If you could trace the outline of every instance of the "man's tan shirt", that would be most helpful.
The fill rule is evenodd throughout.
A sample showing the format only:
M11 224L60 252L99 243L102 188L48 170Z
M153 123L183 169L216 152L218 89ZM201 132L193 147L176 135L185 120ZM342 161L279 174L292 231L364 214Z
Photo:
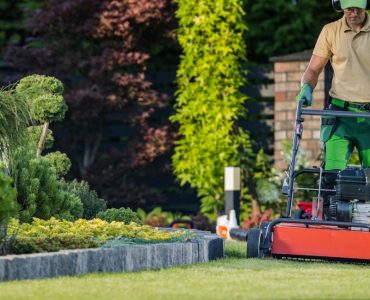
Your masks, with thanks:
M369 14L367 14L365 23L360 32L356 33L348 26L344 17L339 20L328 24L323 27L315 46L313 54L322 57L329 58L331 62L334 71L334 75L331 89L329 93L332 97L347 101L356 102L370 102L370 19Z

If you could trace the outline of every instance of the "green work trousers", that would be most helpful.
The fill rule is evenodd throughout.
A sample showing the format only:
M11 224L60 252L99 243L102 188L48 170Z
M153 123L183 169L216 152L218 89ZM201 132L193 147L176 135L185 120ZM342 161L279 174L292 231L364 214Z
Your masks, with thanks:
M355 147L357 148L360 160L363 167L370 167L370 119L366 118L332 117L323 117L321 119L321 140L324 144L324 170L342 170L346 168L349 159Z

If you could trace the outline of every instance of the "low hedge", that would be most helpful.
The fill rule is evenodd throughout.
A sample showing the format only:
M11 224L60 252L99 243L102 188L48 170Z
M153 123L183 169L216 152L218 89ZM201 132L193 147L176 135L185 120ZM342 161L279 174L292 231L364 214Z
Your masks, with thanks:
M24 253L50 252L65 249L94 248L106 245L111 246L118 243L111 241L127 241L143 243L152 242L170 242L179 241L184 242L193 238L193 235L182 231L170 232L156 229L149 226L141 226L134 223L128 224L114 221L110 223L106 221L99 219L86 220L80 219L74 222L52 218L49 220L43 220L34 218L32 223L20 223L19 220L11 219L8 225L8 235L10 236L8 248L10 253L18 254Z
M129 223L133 222L139 225L142 225L142 222L138 214L130 209L130 208L112 208L98 213L96 217L106 221L111 222L115 221L122 222L126 224L131 224Z

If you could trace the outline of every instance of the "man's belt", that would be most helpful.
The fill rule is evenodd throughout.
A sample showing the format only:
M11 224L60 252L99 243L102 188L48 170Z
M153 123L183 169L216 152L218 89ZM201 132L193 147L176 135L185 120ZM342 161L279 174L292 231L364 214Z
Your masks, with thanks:
M370 111L370 103L360 103L350 102L342 100L336 98L332 98L331 103L339 107L341 107L345 109L351 108L359 110L368 111Z

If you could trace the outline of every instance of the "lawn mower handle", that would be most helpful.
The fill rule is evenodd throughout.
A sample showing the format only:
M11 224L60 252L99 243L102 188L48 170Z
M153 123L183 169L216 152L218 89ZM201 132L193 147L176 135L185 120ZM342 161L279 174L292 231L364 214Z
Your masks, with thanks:
M299 145L300 140L302 136L303 127L302 124L304 120L301 115L329 116L340 117L349 117L366 118L370 118L370 112L361 112L341 111L319 110L303 109L303 100L297 102L297 105L295 121L295 126L293 140L293 148L292 153L291 162L289 166L289 175L288 196L288 200L286 213L285 217L290 218L291 216L291 212L293 199L294 179L296 156L298 151Z

